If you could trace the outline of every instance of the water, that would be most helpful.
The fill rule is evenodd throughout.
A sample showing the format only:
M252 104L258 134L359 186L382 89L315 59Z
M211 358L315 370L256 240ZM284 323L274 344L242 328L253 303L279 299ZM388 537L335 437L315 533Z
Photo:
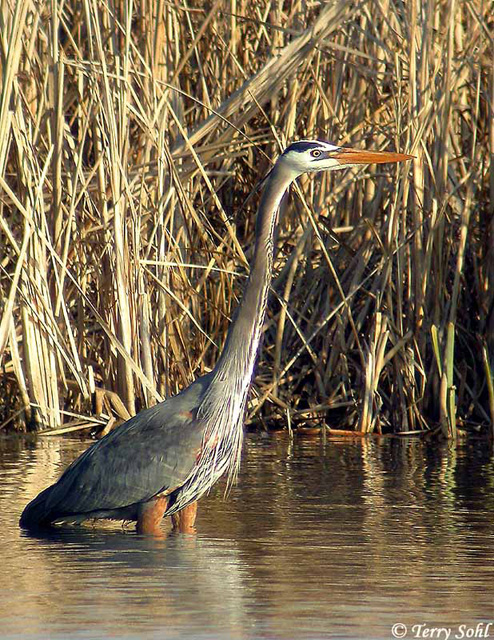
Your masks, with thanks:
M493 531L494 461L486 442L463 443L457 450L412 440L329 442L324 446L317 440L298 439L291 445L285 437L248 438L239 484L225 502L221 485L200 503L197 536L177 534L162 540L140 537L114 523L110 528L70 528L38 539L18 530L17 521L23 505L56 477L89 443L71 439L0 439L0 510L3 526L1 539L0 638L197 638L201 639L308 638L392 638L393 624L397 637L415 638L494 637L494 628L485 625L494 621L494 535Z

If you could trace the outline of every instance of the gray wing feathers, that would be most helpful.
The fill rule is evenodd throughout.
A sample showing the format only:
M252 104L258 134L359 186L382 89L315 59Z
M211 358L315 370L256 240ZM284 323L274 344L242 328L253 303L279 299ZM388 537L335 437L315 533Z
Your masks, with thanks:
M115 509L148 500L158 493L168 489L172 490L183 484L194 467L201 446L204 430L195 418L195 412L204 388L203 379L199 379L196 383L180 394L162 403L141 412L104 438L90 447L84 454L68 467L57 483L44 492L45 510L60 515L87 513L96 510Z

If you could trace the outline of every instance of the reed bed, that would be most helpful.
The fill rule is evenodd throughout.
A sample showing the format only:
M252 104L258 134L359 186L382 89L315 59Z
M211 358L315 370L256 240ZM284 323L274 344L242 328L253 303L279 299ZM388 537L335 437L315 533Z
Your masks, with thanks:
M287 141L315 136L343 144L413 153L416 159L407 166L374 167L300 179L282 209L270 306L248 414L250 424L297 427L314 424L364 433L438 432L451 439L466 431L492 433L494 422L494 173L490 164L494 153L492 3L480 0L327 2L227 0L188 2L105 1L2 2L0 25L2 82L0 109L0 333L2 428L63 430L95 425L110 429L116 421L177 391L213 367L246 278L253 247L258 183Z

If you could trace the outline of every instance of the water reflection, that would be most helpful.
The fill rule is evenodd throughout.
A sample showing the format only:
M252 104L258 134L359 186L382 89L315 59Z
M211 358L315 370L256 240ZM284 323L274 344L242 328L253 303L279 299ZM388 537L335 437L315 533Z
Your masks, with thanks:
M332 442L323 447L319 441L249 438L239 484L226 502L220 486L205 500L198 516L198 536L170 535L165 541L139 537L116 526L104 529L67 529L39 538L20 533L16 523L23 505L55 477L88 444L73 440L0 441L0 504L5 524L1 546L3 570L7 574L0 603L1 636L25 636L144 637L254 638L391 637L390 628L396 621L410 626L424 622L452 628L490 618L494 591L492 512L494 472L492 456L484 443L466 444L457 449L404 440Z
M31 542L31 561L37 568L37 584L30 587L46 596L31 613L30 619L38 624L38 634L43 638L47 628L78 628L82 624L87 632L94 631L95 637L112 635L116 630L131 630L141 636L144 632L162 628L168 636L187 628L189 634L198 635L205 629L214 629L220 622L223 627L234 632L246 625L240 600L242 596L242 573L237 550L223 541L209 541L191 536L172 536L166 541L139 537L116 531L95 531L81 530L64 532Z

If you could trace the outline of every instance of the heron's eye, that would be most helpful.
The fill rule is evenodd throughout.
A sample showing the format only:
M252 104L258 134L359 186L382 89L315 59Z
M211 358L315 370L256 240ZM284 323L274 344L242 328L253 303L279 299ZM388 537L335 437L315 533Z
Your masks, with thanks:
M311 151L311 156L314 158L319 158L321 155L321 151L317 149Z

